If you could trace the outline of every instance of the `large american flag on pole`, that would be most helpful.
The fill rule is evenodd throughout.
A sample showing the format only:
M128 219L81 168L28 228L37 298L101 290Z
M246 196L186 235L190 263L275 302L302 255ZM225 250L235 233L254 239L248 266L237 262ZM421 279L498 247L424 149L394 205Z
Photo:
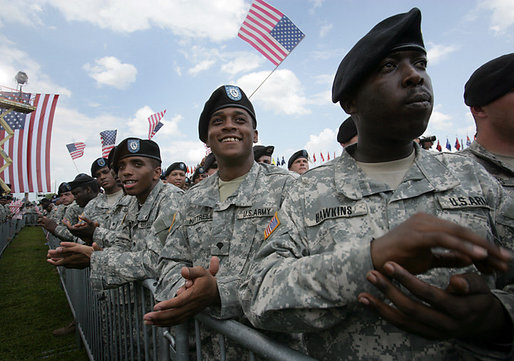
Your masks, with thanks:
M67 148L73 160L82 157L84 153L84 150L86 146L86 144L82 142L74 142L76 143L71 143L66 145Z
M14 193L37 192L51 192L51 184L50 151L53 120L59 94L31 94L25 93L22 95L35 98L32 104L37 109L30 113L11 112L5 115L4 119L14 132L14 136L3 144L3 149L14 162L0 174L5 183L11 184L11 189ZM11 95L19 97L19 93L2 92L1 96L9 99ZM0 126L0 139L4 138L8 133ZM0 168L4 163L4 159L0 156Z
M276 66L278 66L305 36L295 25L290 19L277 9L261 0L255 0L251 6L249 12L242 25L238 33L238 36L249 43Z
M105 130L101 132L100 133L101 140L102 146L102 156L103 158L107 158L110 152L114 147L116 142L117 130Z
M156 133L163 125L160 121L161 118L165 115L166 111L166 109L158 113L156 113L152 115L148 118L149 124L149 128L148 139L151 139Z

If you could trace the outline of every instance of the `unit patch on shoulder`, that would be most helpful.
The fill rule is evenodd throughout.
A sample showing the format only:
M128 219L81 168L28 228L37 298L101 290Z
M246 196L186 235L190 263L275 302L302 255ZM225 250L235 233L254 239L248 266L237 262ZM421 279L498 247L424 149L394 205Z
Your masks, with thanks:
M277 213L276 211L273 217L270 222L266 228L264 232L264 240L268 240L267 239L275 230L280 224L280 221L278 217Z

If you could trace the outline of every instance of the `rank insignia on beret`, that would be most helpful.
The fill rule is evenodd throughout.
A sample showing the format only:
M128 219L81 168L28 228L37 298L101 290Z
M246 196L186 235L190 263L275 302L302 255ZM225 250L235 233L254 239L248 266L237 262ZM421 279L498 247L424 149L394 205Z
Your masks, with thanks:
M106 163L104 159L102 158L101 158L97 160L97 165L100 167L105 167L106 165Z
M127 145L129 152L133 153L137 153L138 152L140 148L140 144L139 139L130 139L129 141L128 139Z
M270 222L266 228L264 232L264 240L268 240L267 239L275 230L280 224L280 222L276 211L273 217Z
M240 89L236 86L225 86L225 90L228 97L233 100L236 101L237 101L241 100L242 96Z

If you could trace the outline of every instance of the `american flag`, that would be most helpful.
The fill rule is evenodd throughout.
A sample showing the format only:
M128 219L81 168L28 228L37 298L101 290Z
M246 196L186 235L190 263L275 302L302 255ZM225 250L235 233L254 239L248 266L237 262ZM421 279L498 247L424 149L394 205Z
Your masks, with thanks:
M251 6L249 12L242 25L238 33L239 37L246 41L262 54L276 66L280 64L305 36L295 25L290 19L277 9L261 0L255 0Z
M279 221L277 213L276 211L273 217L270 222L266 228L264 232L264 240L266 240L274 231L280 224L280 219Z
M101 132L100 133L101 140L102 146L102 156L103 158L107 158L110 152L114 147L116 142L117 130L105 130Z
M32 104L36 107L35 111L27 114L16 112L11 112L5 115L4 119L14 132L14 136L4 143L0 148L12 158L13 163L0 174L5 183L10 183L14 193L37 192L51 192L50 154L51 138L54 115L59 95L53 94L35 94L23 93L25 104L32 96L34 100ZM9 99L19 98L19 92L2 92L0 96ZM4 129L0 127L0 139L5 138L7 134ZM4 166L4 159L0 156L0 167Z
M21 199L19 200L13 200L8 206L13 217L17 215L19 212L23 204L22 200Z
M148 118L149 124L149 128L148 139L151 139L162 126L163 125L160 121L161 118L165 115L166 111L166 109L158 113L156 113L152 115Z
M82 142L74 142L76 143L71 143L66 145L67 148L72 158L72 159L76 159L82 157L84 153L84 150L86 146L86 144Z

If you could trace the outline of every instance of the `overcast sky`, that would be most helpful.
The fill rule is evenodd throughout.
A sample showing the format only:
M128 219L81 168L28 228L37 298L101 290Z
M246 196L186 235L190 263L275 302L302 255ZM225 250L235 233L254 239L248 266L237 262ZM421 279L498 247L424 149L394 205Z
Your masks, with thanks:
M246 42L237 37L238 30L250 6L250 0L161 0L157 1L107 0L0 0L0 85L16 88L14 77L18 71L25 71L30 79L24 91L61 94L55 115L52 142L52 178L56 184L73 179L77 172L64 144L79 141L86 142L85 156L75 161L79 171L89 173L91 162L101 155L100 130L118 129L118 142L129 136L148 137L148 115L167 109L163 127L154 138L161 147L164 168L175 161L184 161L189 165L196 165L206 152L198 137L198 117L206 100L220 84L237 84L249 95L275 67ZM330 95L333 77L340 61L351 47L379 21L394 14L409 11L414 5L422 10L422 27L435 96L435 107L426 135L435 135L445 144L447 136L453 145L457 136L461 139L474 135L474 122L462 98L464 84L475 69L490 59L514 51L514 0L393 1L331 0L273 0L268 2L288 16L306 35L304 39L252 98L256 111L260 144L275 145L275 156L288 158L295 150L305 148L319 159L319 152L341 153L341 149L336 140L337 128L347 116L338 105L332 104Z

